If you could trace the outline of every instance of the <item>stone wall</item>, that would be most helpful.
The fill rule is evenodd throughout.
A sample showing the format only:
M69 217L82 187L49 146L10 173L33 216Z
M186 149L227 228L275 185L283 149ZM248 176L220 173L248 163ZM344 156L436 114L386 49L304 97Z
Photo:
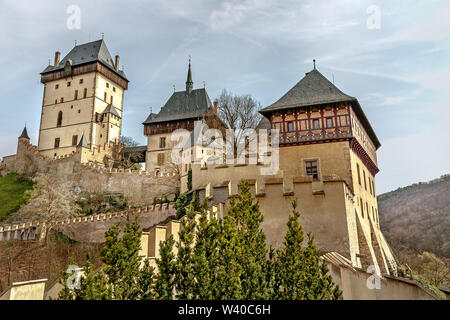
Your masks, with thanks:
M155 205L134 210L124 212L100 214L63 220L56 221L53 230L61 232L73 240L87 242L104 242L104 234L112 225L120 222L124 223L128 217L134 220L134 216L138 215L138 221L142 229L147 229L175 217L176 211L172 202L171 204ZM0 226L0 241L14 240L32 240L41 238L44 222L33 222Z
M152 204L155 197L167 196L169 199L173 197L179 185L179 180L176 175L158 174L154 172L138 171L111 169L92 162L83 163L84 153L91 152L89 149L78 147L75 153L61 157L51 159L41 154L36 147L30 144L28 139L21 138L18 142L17 153L14 161L5 161L0 168L0 175L13 171L31 176L37 173L52 173L66 181L71 181L74 188L78 187L80 191L104 193L118 193L123 194L127 201L127 205L138 207Z

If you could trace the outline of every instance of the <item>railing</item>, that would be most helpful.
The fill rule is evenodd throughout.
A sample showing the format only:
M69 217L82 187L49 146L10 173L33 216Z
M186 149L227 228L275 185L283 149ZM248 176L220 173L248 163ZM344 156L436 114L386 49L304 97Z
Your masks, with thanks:
M301 143L306 142L321 141L325 140L342 139L352 138L351 132L346 131L331 131L333 132L310 133L305 134L301 134L298 132L287 132L280 134L280 144Z

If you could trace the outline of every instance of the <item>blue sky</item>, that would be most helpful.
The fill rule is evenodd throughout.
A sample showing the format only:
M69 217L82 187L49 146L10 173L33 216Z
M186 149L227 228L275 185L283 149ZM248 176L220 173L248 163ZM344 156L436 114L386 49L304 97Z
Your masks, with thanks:
M378 152L380 172L376 178L378 194L415 182L428 180L450 172L450 106L450 2L434 0L401 1L321 0L291 1L287 0L201 1L116 1L112 0L80 1L52 1L0 0L0 66L0 93L2 115L0 119L0 157L15 153L17 138L26 122L33 144L37 143L43 91L39 73L52 61L56 50L67 55L77 39L78 44L101 38L102 31L111 55L119 54L130 84L125 94L123 133L145 144L141 122L147 117L151 106L157 112L173 92L173 84L179 91L185 86L188 55L192 56L194 87L203 87L203 81L212 100L225 88L237 94L251 94L265 106L274 102L312 69L312 59L317 59L317 68L340 88L344 92L358 98L382 144ZM68 29L69 5L77 5L80 9L80 29ZM380 12L379 29L367 27L375 12L367 9L374 5Z

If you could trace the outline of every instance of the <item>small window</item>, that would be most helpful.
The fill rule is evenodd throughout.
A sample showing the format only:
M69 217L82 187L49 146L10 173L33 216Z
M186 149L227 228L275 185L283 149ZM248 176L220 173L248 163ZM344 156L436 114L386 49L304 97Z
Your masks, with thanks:
M55 104L59 103L58 102L56 98L55 100Z
M67 87L70 87L71 86L71 82L69 82L71 81L67 82Z
M83 79L80 79L79 82L79 84L83 84Z
M87 96L87 88L84 88L84 98L88 97Z
M109 88L109 83L106 83L106 88Z
M157 157L158 165L161 166L164 164L164 153L160 153L159 155L158 153L158 159Z
M78 90L75 90L74 96L74 100L77 100L78 98Z
M288 122L288 132L293 132L294 130L294 123L292 122Z
M61 96L60 102L63 103L64 102L64 98L62 97Z
M55 87L55 89L58 89L59 88L59 84L56 84Z
M333 126L333 120L332 118L328 118L326 119L327 127L328 128L332 128Z
M320 129L319 120L320 119L314 119L313 122L313 129Z
M71 105L71 109L73 109L73 105Z
M58 112L57 121L57 127L60 127L62 124L63 112L61 111Z
M372 186L373 196L376 196L375 188L374 184L374 180L372 180Z
M107 101L107 93L105 90L104 95L104 101Z
M113 88L113 92L116 92L116 88L114 86Z
M364 218L364 210L362 198L360 198L360 205L362 217Z
M113 104L113 96L111 95L110 99L110 103Z
M165 148L166 146L166 139L165 137L161 137L160 140L160 145L159 147L161 148Z
M78 135L73 135L72 140L72 146L76 146L78 141Z
M319 180L318 177L318 173L317 160L313 161L306 161L306 172L307 176L312 176L313 178L313 180Z
M367 217L370 218L370 213L368 204L366 201L366 209Z
M100 134L100 138L102 138L102 134Z
M360 167L358 163L357 165L357 169L358 181L359 185L361 185L361 180L360 171Z
M365 190L367 191L367 187L366 178L365 172L363 169L363 177Z
M82 112L80 111L82 110L78 109L78 113Z
M55 138L54 145L55 148L59 148L60 144L60 138Z

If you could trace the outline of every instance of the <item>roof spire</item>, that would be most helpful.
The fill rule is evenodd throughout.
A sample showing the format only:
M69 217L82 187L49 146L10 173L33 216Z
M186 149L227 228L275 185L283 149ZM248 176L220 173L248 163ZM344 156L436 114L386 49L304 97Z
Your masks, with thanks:
M313 59L314 71L316 68L316 59Z
M77 143L77 147L80 147L89 148L89 147L86 141L85 137L84 132L83 132L82 136L78 144Z
M189 59L188 72L186 84L186 92L190 94L193 89L193 85L191 69L191 57L189 54Z
M19 135L19 139L22 138L29 140L30 140L30 136L29 138L26 127L26 123L24 127L24 128L20 136Z

